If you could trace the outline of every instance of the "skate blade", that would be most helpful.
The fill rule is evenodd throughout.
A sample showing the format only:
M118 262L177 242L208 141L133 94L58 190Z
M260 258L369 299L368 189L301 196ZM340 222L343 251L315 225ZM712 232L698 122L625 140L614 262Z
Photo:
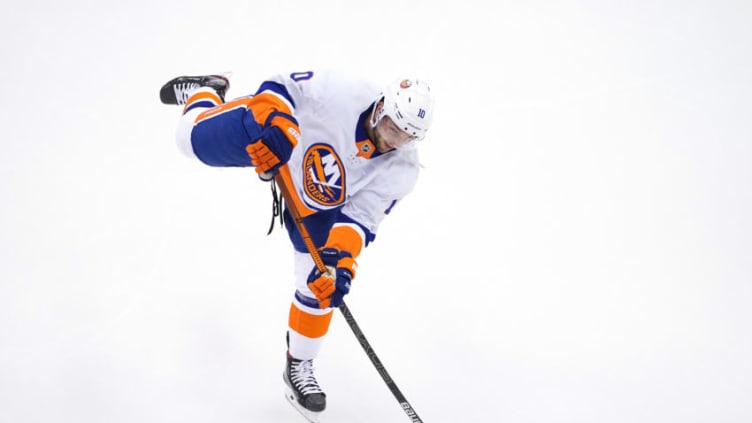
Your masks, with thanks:
M288 401L308 422L313 423L320 423L319 418L322 412L313 412L302 407L298 402L294 395L293 391L289 387L285 386L285 397Z

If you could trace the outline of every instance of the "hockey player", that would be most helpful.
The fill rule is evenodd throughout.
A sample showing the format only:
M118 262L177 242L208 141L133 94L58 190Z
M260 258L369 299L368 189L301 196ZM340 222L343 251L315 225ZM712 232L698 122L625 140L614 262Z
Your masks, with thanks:
M374 241L379 224L398 202L414 188L419 172L417 141L423 139L433 120L433 97L427 84L419 79L401 78L381 89L348 74L332 71L308 71L275 76L263 82L255 94L225 102L224 97L230 85L226 77L214 75L178 77L166 83L160 93L162 103L184 105L177 131L177 142L181 152L210 166L254 167L260 178L267 181L277 172L291 189L294 202L329 272L322 274L317 270L288 210L284 211L284 221L295 250L294 267L296 286L289 313L287 362L283 375L291 402L311 420L326 408L326 398L314 375L313 361L319 352L335 308L341 305L356 275L356 260L364 248Z

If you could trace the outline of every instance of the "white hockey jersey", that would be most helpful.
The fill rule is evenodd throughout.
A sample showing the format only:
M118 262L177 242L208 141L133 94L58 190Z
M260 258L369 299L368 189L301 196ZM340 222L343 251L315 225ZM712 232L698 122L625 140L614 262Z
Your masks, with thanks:
M304 209L300 211L317 247L325 245L330 229L344 225L352 227L362 238L362 248L374 239L380 223L394 205L414 188L419 172L418 152L413 143L385 153L379 153L365 131L365 120L370 119L373 104L380 92L379 88L344 72L334 71L308 71L275 76L263 82L255 95L272 94L285 104L299 124L300 138L290 157L286 171ZM194 152L199 159L212 166L251 166L244 146L255 141L247 122L254 111L244 106L242 99L220 105L214 112L199 116L192 131L191 140ZM287 227L297 251L307 251L288 213L285 215ZM192 107L189 100L186 111Z

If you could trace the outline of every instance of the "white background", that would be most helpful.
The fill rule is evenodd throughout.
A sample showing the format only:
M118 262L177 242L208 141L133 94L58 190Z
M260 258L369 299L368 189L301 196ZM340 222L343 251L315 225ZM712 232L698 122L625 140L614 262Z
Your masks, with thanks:
M363 4L343 1L142 1L29 1L6 4L0 17L0 146L0 422L298 422L302 419L283 401L281 376L287 313L293 290L290 249L283 230L267 236L272 197L249 169L214 169L180 156L173 142L179 108L159 104L158 88L172 76L233 71L230 97L252 93L269 74L332 67L352 70L381 83L410 72L429 80L437 98L435 126L421 147L424 169L416 189L382 225L376 242L364 252L348 304L386 367L425 422L752 422L752 259L752 3L745 1L506 1L502 2L378 1ZM330 396L326 422L409 422L357 343L339 314L317 364L319 380Z

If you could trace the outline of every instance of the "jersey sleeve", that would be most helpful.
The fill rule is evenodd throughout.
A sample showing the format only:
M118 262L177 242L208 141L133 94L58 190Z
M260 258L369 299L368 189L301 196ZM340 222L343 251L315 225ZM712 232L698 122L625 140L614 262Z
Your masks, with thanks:
M351 197L342 208L338 217L331 229L325 247L331 247L350 252L356 258L369 243L374 241L379 225L397 203L413 190L417 179L419 168L410 162L403 160L383 169L383 174L372 183L369 188L361 190Z
M281 100L287 103L293 112L299 104L305 101L309 101L315 97L315 93L311 92L313 88L309 82L315 76L312 70L307 72L295 72L288 74L278 74L271 77L264 81L260 86L255 95L267 94L276 96Z

